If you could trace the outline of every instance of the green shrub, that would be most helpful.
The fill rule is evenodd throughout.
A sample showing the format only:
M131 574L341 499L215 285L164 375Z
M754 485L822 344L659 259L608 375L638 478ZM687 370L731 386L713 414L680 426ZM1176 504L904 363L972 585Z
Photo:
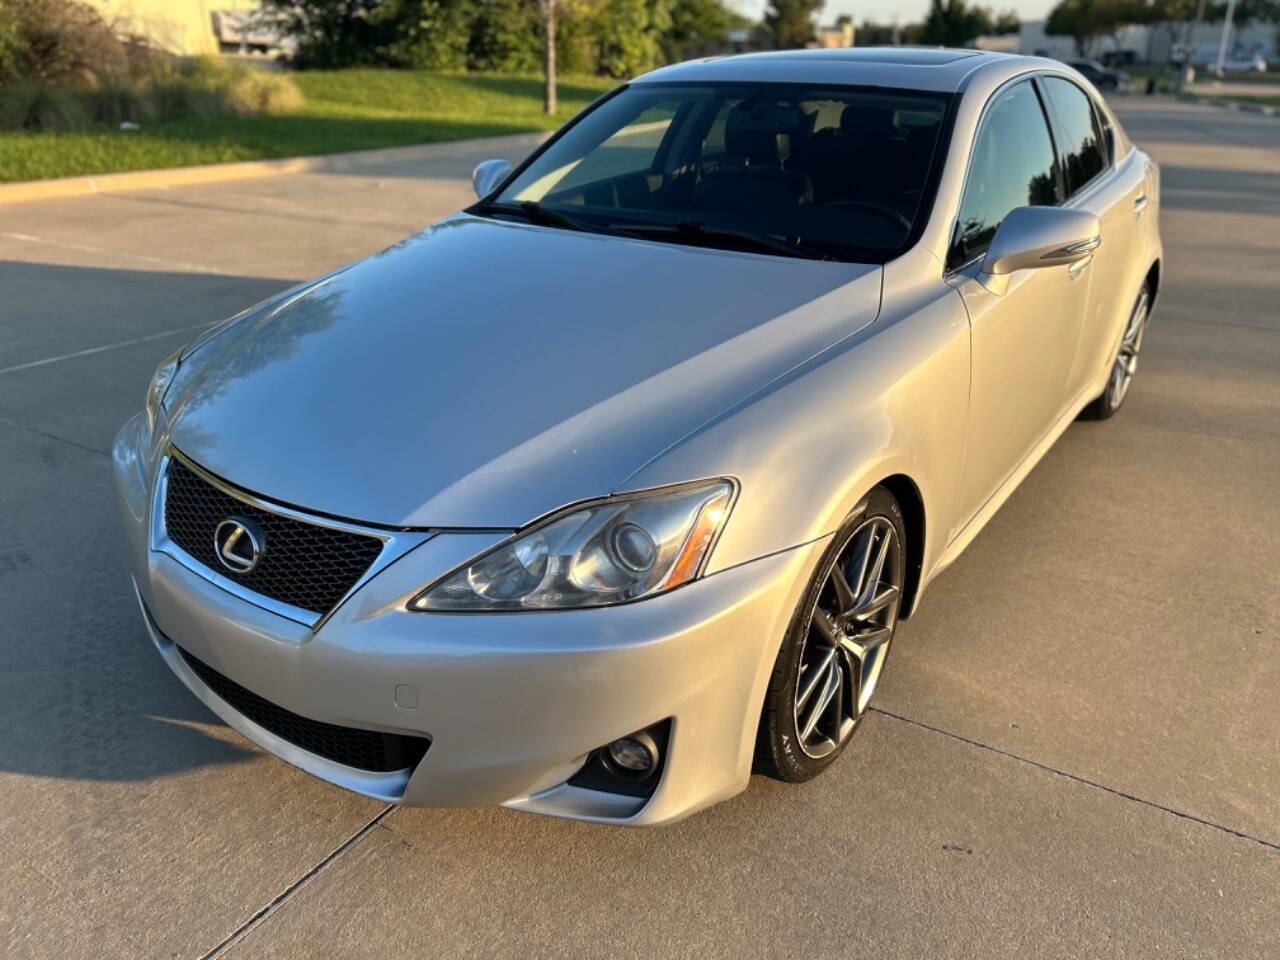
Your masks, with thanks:
M89 118L81 97L74 92L63 88L33 83L21 82L0 86L0 129L57 132L68 132L82 129L88 125Z
M66 84L83 84L125 68L129 62L126 46L96 10L79 0L0 0L0 81L26 80Z

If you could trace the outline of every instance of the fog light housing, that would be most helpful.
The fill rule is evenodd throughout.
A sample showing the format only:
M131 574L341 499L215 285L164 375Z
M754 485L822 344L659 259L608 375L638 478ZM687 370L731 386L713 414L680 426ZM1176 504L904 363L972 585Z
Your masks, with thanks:
M671 717L642 729L604 744L589 753L584 766L566 782L571 786L619 795L647 798L653 795L663 778L672 723Z
M642 731L611 742L602 753L602 759L608 769L617 775L634 779L645 779L657 769L660 754L654 738L647 732Z

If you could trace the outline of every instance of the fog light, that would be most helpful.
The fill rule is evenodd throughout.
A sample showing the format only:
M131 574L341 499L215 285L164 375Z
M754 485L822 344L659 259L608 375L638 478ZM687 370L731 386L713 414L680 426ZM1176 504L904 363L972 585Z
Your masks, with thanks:
M652 736L645 732L639 732L614 741L607 746L603 752L606 765L618 775L636 779L642 779L649 776L657 767L659 758L658 748Z

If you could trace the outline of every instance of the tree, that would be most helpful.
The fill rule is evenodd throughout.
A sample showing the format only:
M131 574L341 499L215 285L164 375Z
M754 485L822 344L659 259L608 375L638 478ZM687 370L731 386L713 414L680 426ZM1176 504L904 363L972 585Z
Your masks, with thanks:
M387 48L388 59L393 65L430 70L458 70L467 68L467 54L470 31L470 16L465 6L455 0L387 0L377 13L394 35Z
M992 18L989 9L970 5L963 0L932 0L930 11L924 22L921 39L924 44L963 47L979 36L992 30Z
M669 0L603 0L595 10L594 21L598 55L598 68L600 72L617 78L624 78L648 71L663 61L661 39L672 23L669 8Z
M802 47L814 39L813 17L824 4L824 0L771 0L764 16L764 21L772 36L775 46L781 49Z
M727 42L730 29L749 27L751 20L728 8L722 0L675 0L669 7L670 26L662 35L661 42L664 58L669 62L675 62L690 56L722 49Z
M875 23L866 19L857 29L855 35L855 46L880 46L892 44L894 36L894 28L889 25Z
M556 0L540 0L543 12L544 56L544 112L549 115L554 115L557 109L556 82Z
M1044 31L1049 35L1072 36L1078 56L1086 56L1094 40L1100 36L1111 35L1118 45L1118 33L1128 25L1152 22L1161 19L1159 3L1151 4L1143 0L1063 0L1049 12Z
M1093 40L1102 32L1099 27L1097 17L1093 10L1092 0L1062 0L1051 10L1045 24L1045 34L1052 36L1068 36L1073 39L1077 56L1085 57Z
M1008 10L1000 13L995 19L992 30L995 35L1010 35L1020 33L1021 23L1019 15L1013 10Z
M395 37L396 24L381 13L382 0L264 0L263 7L264 18L272 22L282 33L294 37L298 44L293 59L298 66L324 68L376 63L384 59L388 42Z
M536 0L456 0L469 10L470 30L467 59L469 70L511 72L533 74L543 71L544 51L542 35L542 15Z

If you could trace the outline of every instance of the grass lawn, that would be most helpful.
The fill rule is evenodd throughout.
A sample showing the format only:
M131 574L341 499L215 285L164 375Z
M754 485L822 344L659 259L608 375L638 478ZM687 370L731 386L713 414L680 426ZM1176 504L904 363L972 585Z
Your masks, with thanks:
M286 113L155 124L128 133L104 128L80 133L0 133L0 182L338 152L489 136L554 128L614 84L611 80L592 77L567 79L558 85L559 112L552 118L541 113L542 81L540 77L481 74L451 74L365 69L336 71L310 71L293 74L307 101L300 109Z
M1200 93L1199 96L1211 97L1217 99L1228 100L1240 103L1247 103L1274 106L1280 106L1280 95L1274 96L1250 96L1236 95L1228 93L1218 94L1212 94Z

